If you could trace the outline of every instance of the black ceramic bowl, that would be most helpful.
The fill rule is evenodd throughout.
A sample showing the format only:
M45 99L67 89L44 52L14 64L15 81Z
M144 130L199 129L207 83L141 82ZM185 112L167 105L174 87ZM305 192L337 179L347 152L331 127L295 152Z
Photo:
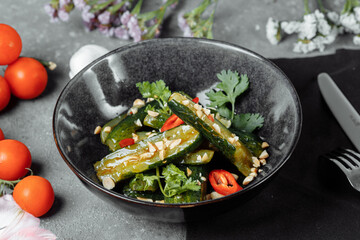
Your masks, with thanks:
M178 222L190 220L195 220L199 217L212 216L237 206L241 206L241 201L247 201L264 187L289 158L295 147L299 138L302 122L302 113L298 96L292 84L279 68L268 60L246 49L227 43L213 40L182 38L170 38L145 41L121 47L101 57L90 64L73 78L66 86L59 97L53 114L53 130L56 144L61 155L73 172L81 179L85 186L99 197L115 204L121 208L137 215L159 220ZM228 69L249 75L250 87L237 106L237 112L246 112L261 113L265 119L265 124L258 134L271 144L269 149L270 157L261 174L250 184L241 191L223 198L188 204L163 204L147 202L127 197L117 192L105 189L96 177L92 164L108 154L108 148L101 144L99 137L93 133L96 126L102 125L119 114L131 105L134 99L141 97L135 83L163 79L172 91L181 90L193 96L200 96L200 103L205 104L204 93L218 81L216 74Z

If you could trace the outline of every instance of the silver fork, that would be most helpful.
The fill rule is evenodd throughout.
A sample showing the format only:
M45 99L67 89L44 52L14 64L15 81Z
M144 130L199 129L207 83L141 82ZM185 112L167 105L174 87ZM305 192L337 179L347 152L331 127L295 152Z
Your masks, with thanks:
M350 183L352 187L358 191L360 191L360 153L354 151L350 149L341 149L330 153L326 155L327 158L333 162L343 171Z

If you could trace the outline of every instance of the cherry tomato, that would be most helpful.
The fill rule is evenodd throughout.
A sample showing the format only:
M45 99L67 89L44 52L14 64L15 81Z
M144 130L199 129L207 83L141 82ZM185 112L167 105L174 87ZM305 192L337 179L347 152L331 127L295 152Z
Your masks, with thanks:
M49 211L53 204L54 200L54 191L51 184L48 180L44 178L39 176L35 176L31 175L26 177L16 184L13 193L13 197L16 202L22 209L36 217L40 217Z
M7 65L15 61L19 56L21 52L22 48L22 42L20 36L15 29L8 25L4 24L0 24L0 65Z
M236 192L242 190L242 188L236 181L233 175L229 172L225 170L221 170L217 169L210 172L209 177L210 184L211 184L214 190L220 194L224 195L228 195Z
M5 139L4 134L1 128L0 129L0 141Z
M0 111L4 109L8 104L10 100L11 96L10 88L7 82L4 78L0 76Z
M44 66L38 61L32 58L24 57L20 57L16 61L12 63L6 68L4 77L9 84L12 94L21 99L32 99L37 97L45 90L47 83L48 77L47 72Z
M31 156L30 152L26 146L26 145L19 141L10 139L6 139L1 141L0 142L0 179L7 180L11 181L16 180L24 176L28 172L28 168L30 168L31 164Z

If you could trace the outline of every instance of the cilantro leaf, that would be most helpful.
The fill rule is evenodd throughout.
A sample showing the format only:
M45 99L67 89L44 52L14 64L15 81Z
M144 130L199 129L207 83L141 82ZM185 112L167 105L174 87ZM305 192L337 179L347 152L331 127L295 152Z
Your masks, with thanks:
M158 184L157 179L158 181L158 176L154 175L145 175L142 173L138 173L140 174L136 174L134 178L131 180L129 184L131 189L133 190L140 191L154 191L158 188Z
M211 101L209 105L211 107L219 108L223 106L227 103L231 103L232 111L230 119L233 120L235 113L235 102L236 98L244 92L248 88L249 84L248 78L246 74L239 76L239 73L236 71L232 72L231 70L226 71L224 70L219 74L216 75L221 82L216 85L216 88L221 89L218 91L211 90L206 94Z
M235 115L234 119L232 122L232 127L237 128L235 129L243 130L247 132L253 132L256 128L260 128L262 127L264 122L264 118L258 113L246 113L244 114L239 114Z
M171 95L171 92L163 80L159 80L151 83L147 81L137 83L136 86L139 90L142 95L143 98L153 98L157 101L158 101L164 113L170 113L170 109L168 108L167 103L168 100Z
M184 192L189 191L198 191L202 188L197 183L197 181L190 179L192 178L187 178L184 172L178 168L173 164L170 164L163 168L162 174L165 178L165 183L164 191L166 195L166 196L171 197Z

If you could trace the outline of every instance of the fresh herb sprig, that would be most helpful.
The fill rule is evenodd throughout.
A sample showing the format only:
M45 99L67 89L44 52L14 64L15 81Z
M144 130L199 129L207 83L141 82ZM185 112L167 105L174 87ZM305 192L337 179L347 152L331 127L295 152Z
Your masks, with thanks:
M170 114L171 112L170 108L168 107L167 102L171 94L171 92L163 80L159 80L151 83L147 81L137 83L136 85L141 93L143 98L152 98L157 101L158 101L161 108L159 111L164 112L162 113Z
M221 81L215 86L220 90L216 91L212 89L206 94L209 98L210 102L209 107L214 107L222 117L228 118L232 122L231 126L234 128L245 131L250 132L254 131L256 128L260 128L263 126L264 118L258 113L249 113L235 114L235 106L236 98L240 96L244 92L248 89L249 85L249 80L247 75L243 74L239 75L238 71L224 70L216 76ZM230 103L231 105L231 110L226 105Z

